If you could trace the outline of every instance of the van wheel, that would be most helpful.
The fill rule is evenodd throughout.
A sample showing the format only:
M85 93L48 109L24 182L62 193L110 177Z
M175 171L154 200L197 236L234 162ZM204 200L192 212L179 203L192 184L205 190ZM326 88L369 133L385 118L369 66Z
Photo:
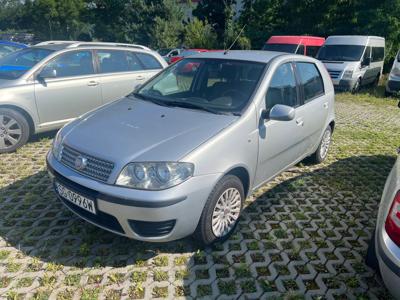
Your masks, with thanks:
M379 85L380 75L378 74L376 78L374 80L372 84L373 87L377 87Z
M352 94L354 94L358 92L359 92L361 85L361 78L359 78L354 85L351 91Z
M17 111L11 109L5 108L0 108L0 153L6 153L14 151L25 144L28 140L30 135L30 130L28 122L22 114Z
M332 130L330 126L328 126L325 130L324 132L318 148L310 157L310 161L313 163L317 164L321 163L326 159L329 149L331 143L332 135Z
M227 175L220 180L214 188L208 198L197 227L193 235L195 238L205 245L209 245L218 242L223 242L232 234L237 225L244 201L244 192L243 185L240 179L233 175Z

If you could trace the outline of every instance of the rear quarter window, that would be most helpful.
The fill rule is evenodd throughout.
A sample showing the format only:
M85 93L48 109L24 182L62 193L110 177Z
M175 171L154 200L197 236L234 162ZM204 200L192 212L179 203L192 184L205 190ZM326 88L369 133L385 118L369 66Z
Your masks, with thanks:
M307 103L320 96L324 94L324 86L322 77L318 69L314 63L296 62L296 68L299 78L301 87L303 91L304 97L304 103Z

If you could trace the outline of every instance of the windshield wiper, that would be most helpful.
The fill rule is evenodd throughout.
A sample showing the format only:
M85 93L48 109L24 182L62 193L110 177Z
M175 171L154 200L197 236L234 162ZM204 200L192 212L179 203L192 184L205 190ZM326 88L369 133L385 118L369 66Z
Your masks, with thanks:
M133 96L140 99L152 102L153 103L162 106L167 106L169 105L165 102L149 96L133 92L133 93L130 94L130 96Z
M167 100L166 105L180 107L188 108L206 111L207 112L215 114L225 114L219 111L196 104L190 102L178 101L168 101Z

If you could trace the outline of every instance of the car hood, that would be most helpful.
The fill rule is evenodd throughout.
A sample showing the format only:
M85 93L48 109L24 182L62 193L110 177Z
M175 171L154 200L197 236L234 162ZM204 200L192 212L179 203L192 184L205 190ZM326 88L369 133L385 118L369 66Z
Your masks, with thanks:
M2 88L6 88L14 86L16 81L14 80L0 79L0 89Z
M64 139L64 144L84 153L113 162L121 167L132 161L177 161L236 120L238 116L220 115L185 108L160 106L150 102L140 100L133 97L128 97L109 105L105 106L83 117L65 128Z

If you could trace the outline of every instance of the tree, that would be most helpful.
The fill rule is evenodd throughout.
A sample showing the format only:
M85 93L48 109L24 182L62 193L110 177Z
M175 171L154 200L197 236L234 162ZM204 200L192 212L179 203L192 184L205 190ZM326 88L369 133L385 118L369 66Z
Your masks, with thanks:
M184 33L184 46L191 48L203 48L210 49L214 48L217 42L217 36L214 30L210 24L206 21L201 21L195 17L192 21L185 26Z
M21 1L17 0L0 0L0 31L3 31L9 29L13 30L15 29L19 29L21 25L20 23L20 19L23 13L23 5Z
M157 16L155 19L155 24L153 30L153 41L152 46L156 48L171 48L178 47L181 43L184 27L183 23L184 15L182 8L176 0L164 0L163 4L166 10L164 18Z

